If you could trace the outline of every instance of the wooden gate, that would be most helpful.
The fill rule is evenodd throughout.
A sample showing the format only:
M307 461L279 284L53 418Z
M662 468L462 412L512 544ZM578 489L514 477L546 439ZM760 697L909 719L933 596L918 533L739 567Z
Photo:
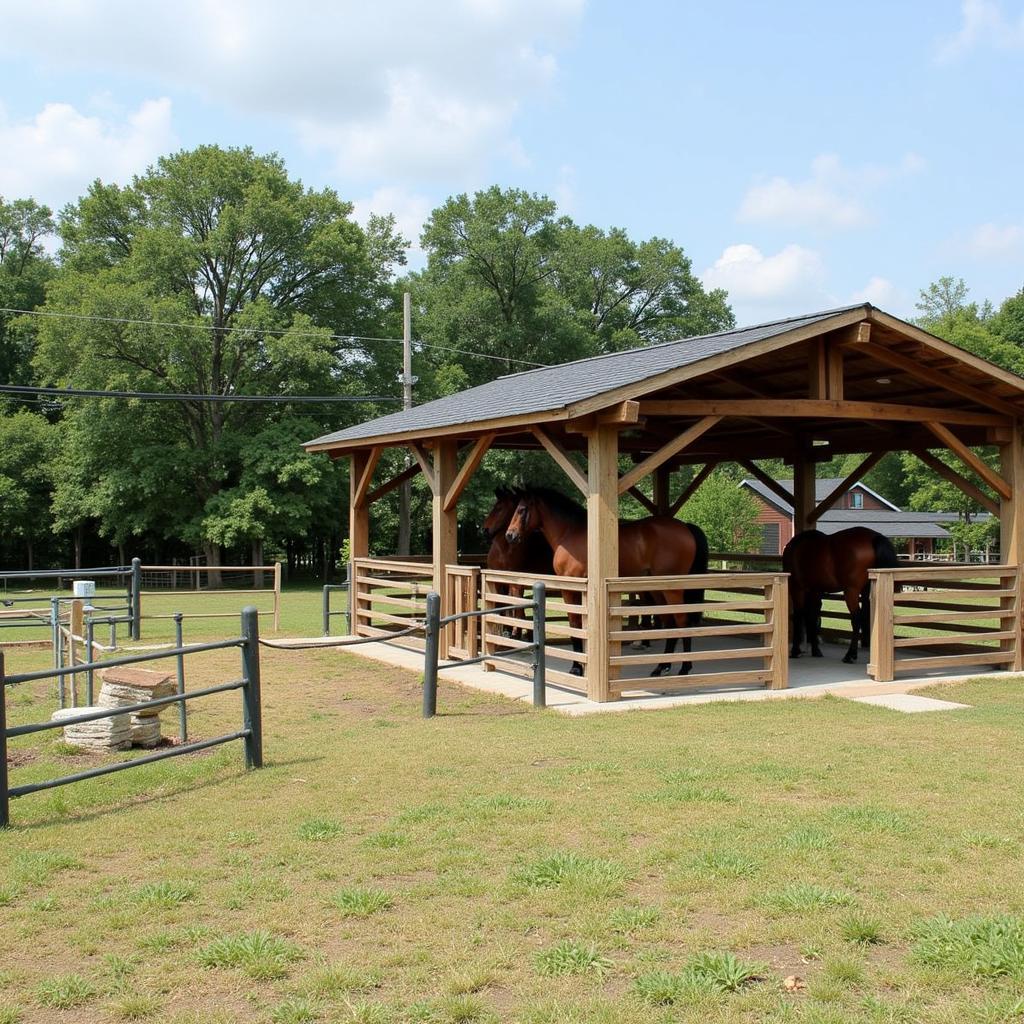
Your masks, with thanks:
M442 616L456 615L478 610L480 589L480 569L474 566L448 565L445 570L447 580L445 606L442 610ZM480 617L471 616L448 624L448 657L456 659L475 659L479 653Z

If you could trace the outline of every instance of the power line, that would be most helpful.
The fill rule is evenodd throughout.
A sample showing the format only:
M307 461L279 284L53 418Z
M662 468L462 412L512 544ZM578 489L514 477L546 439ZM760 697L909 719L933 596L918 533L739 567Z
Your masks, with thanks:
M281 336L289 334L301 337L323 337L322 331L296 331L288 329L267 329L255 327L233 326L219 328L212 325L92 315L42 310L26 310L0 306L1 313L83 321L210 331L229 331ZM424 348L440 349L464 355L538 368L550 365L490 353L416 340L415 344ZM331 333L325 337L335 341L345 341L386 342L404 344L404 339Z
M303 403L307 404L340 403L401 402L400 397L384 395L337 396L241 395L212 395L176 393L123 391L7 385L0 385L0 393L16 395L39 395L59 398L68 397L135 399L154 401L196 401L214 403L240 402L245 403Z

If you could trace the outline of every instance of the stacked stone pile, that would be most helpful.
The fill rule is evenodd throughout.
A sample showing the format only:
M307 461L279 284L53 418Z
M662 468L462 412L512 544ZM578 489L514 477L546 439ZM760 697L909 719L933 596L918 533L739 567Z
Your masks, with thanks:
M126 750L132 746L132 728L129 715L125 714L91 721L66 725L63 730L65 741L77 747L93 750ZM52 715L52 721L61 721L93 711L104 710L99 706L60 709Z
M172 695L175 691L174 677L169 673L131 667L114 667L100 671L102 682L99 698L99 705L108 708L116 708L145 702ZM150 749L161 743L160 713L167 705L130 714L131 745Z

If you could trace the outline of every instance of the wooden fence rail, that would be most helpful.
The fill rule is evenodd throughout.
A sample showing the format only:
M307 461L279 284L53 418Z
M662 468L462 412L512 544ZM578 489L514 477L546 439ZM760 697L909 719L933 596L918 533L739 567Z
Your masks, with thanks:
M432 567L428 562L385 558L358 558L353 560L353 571L350 595L352 631L357 636L386 638L391 634L408 626L414 621L422 621L426 613L426 596L433 587ZM408 636L394 642L419 650L424 649L423 637Z
M915 567L872 570L871 660L867 671L876 681L891 681L898 672L920 673L931 669L981 666L1018 671L1022 669L1021 607L1021 573L1018 566L951 566Z

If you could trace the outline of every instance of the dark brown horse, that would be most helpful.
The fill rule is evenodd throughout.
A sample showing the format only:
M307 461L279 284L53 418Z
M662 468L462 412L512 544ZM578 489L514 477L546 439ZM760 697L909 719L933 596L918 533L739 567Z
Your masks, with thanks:
M488 569L531 574L550 575L553 570L553 552L545 538L539 533L532 534L525 543L510 543L505 535L518 503L518 493L506 487L499 487L494 490L496 501L483 523L483 528L490 541L486 564ZM515 598L521 597L524 587L508 584L495 584L496 592ZM514 617L525 619L525 610L521 609L511 613Z
M625 576L676 576L707 572L708 541L699 527L662 516L619 524L619 573ZM553 551L553 569L558 576L583 577L587 575L587 518L584 508L560 493L546 488L529 488L520 493L517 507L505 535L511 543L521 543L533 532L542 533ZM651 598L665 605L702 602L704 590L661 592ZM700 620L700 614L684 613L661 617L683 628ZM652 673L654 677L668 674L672 663L667 661L658 665ZM565 603L581 603L580 593L563 591ZM676 637L666 639L666 656L675 652ZM581 624L580 616L570 616L570 626L579 629ZM683 646L686 653L692 651L691 638L684 637ZM582 650L581 640L572 638L573 650L578 653ZM571 674L582 675L582 666L574 661ZM683 661L680 674L689 673L690 662Z
M805 631L813 657L822 657L818 635L822 601L826 594L838 592L843 595L851 618L852 636L850 646L843 660L846 664L857 662L858 639L862 638L865 649L869 646L870 627L869 570L875 568L893 568L899 565L895 550L886 537L866 527L854 527L829 535L816 530L808 530L795 535L783 551L783 569L790 574L790 600L792 611L792 635L791 658L800 657L802 640Z

